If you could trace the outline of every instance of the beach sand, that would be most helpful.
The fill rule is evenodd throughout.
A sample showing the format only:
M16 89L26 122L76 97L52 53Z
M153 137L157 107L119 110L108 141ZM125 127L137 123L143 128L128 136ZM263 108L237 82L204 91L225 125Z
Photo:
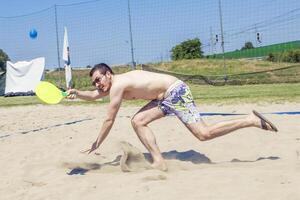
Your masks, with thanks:
M241 129L231 134L208 141L202 142L195 138L176 117L166 117L150 124L168 166L168 172L149 169L149 163L143 156L149 160L149 154L141 143L131 127L131 118L140 107L126 106L121 108L111 132L97 151L89 155L79 152L88 149L97 137L104 118L106 114L106 105L98 105L64 106L60 105L50 106L41 105L0 108L0 200L25 200L47 200L106 199L113 200L152 199L158 200L191 199L254 200L265 199L280 200L284 199L295 200L300 199L300 115L264 115L278 127L279 132L275 133L254 128ZM263 113L287 111L300 111L300 103L272 104L255 104L223 105L200 105L198 109L202 112L235 113L250 113L253 108ZM202 118L209 124L242 116L211 116Z

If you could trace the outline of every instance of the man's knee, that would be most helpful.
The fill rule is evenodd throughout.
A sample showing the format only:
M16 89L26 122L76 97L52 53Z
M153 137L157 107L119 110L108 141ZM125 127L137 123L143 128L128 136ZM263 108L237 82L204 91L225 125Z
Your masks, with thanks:
M144 117L142 115L138 114L136 115L131 119L131 123L134 128L136 128L140 126L144 126L148 124L145 123Z
M200 130L195 130L191 132L201 141L206 141L212 139L212 135L210 130L208 128L204 128Z

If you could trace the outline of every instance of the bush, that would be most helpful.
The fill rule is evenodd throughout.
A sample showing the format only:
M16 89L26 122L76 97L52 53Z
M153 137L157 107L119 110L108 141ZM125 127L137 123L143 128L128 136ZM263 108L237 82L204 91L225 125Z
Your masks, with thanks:
M287 52L287 53L286 57L283 58L287 60L284 60L287 62L296 63L300 62L300 50L298 49L299 50L294 50Z
M275 62L276 60L274 59L276 59L274 54L273 53L269 53L267 59L268 61Z
M241 50L252 49L255 47L253 46L252 42L248 41L249 42L246 42L242 48L241 49Z
M286 52L278 53L269 53L268 57L267 58L268 61L277 62L279 61L280 62L298 63L300 62L300 49L295 49L297 50L284 51Z
M9 61L10 60L7 54L1 49L0 50L0 70L5 71L6 71L6 61Z
M197 38L193 39L190 39L183 42L179 44L172 48L171 53L171 59L174 60L190 59L201 58L203 57L203 52L201 49L201 45L202 45L199 39Z

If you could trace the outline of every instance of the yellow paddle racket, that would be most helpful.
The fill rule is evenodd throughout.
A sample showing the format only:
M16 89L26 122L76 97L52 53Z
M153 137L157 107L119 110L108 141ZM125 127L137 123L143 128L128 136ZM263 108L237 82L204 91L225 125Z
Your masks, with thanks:
M61 100L67 96L68 96L68 93L62 91L54 85L50 83L45 81L41 81L37 86L35 89L35 92L38 98L42 101L47 104L58 104Z

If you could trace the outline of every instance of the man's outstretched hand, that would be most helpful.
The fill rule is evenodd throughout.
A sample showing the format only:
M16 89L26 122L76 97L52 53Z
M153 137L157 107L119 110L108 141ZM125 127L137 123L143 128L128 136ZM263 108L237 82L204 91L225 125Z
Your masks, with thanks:
M99 148L100 144L99 145L98 141L99 140L95 141L90 149L80 152L83 153L88 153L89 154L94 151L98 148Z
M67 91L67 95L68 94L66 98L69 99L73 99L77 98L77 90L75 89L68 89Z

